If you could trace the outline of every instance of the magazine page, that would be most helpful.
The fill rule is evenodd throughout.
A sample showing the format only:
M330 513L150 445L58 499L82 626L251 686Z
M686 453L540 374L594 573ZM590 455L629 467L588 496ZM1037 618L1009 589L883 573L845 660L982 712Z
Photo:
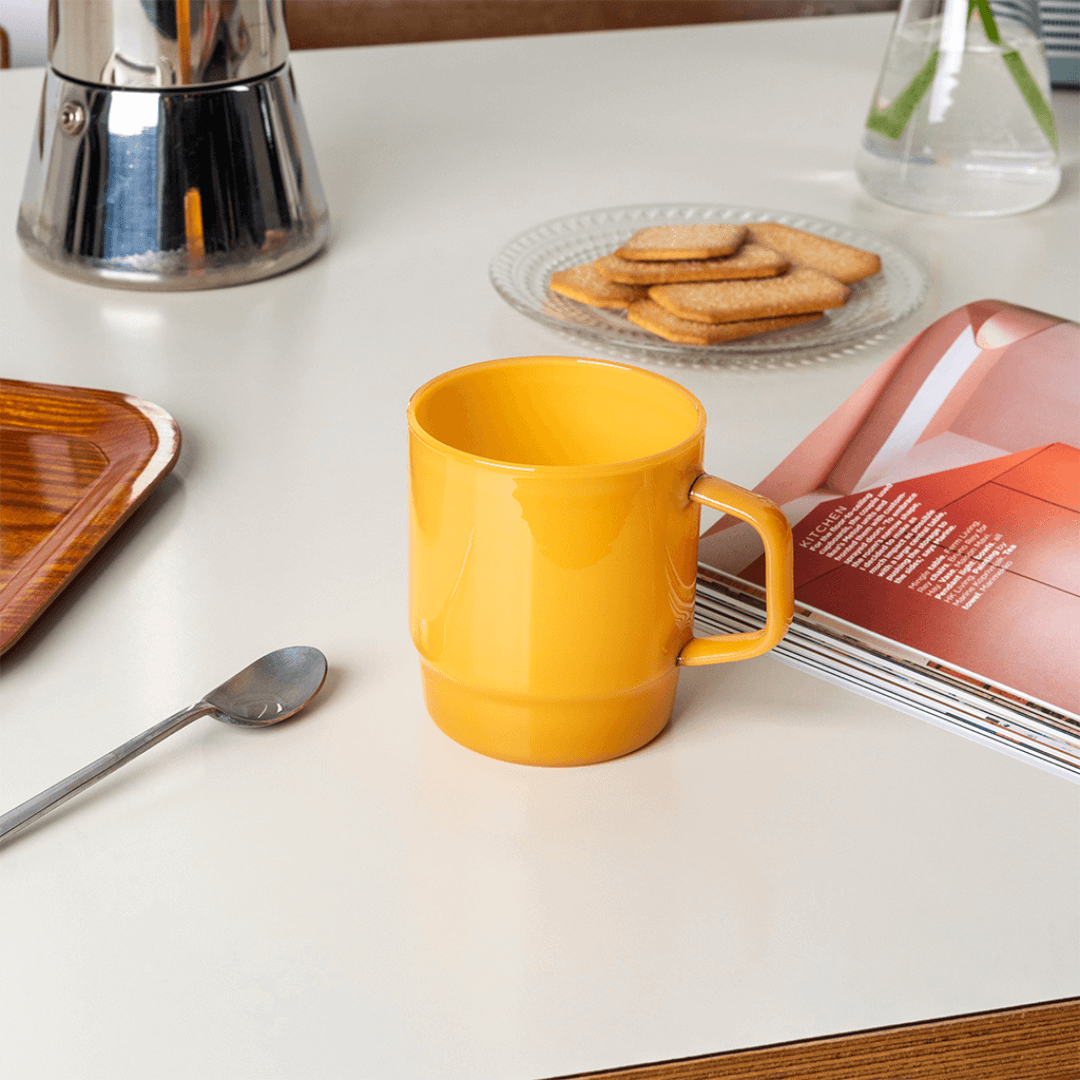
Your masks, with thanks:
M795 536L795 594L798 607L822 612L918 656L949 669L954 678L993 684L1002 691L1076 717L1080 712L1080 440L1080 327L1057 318L993 300L969 304L937 321L887 361L755 489L783 506ZM727 516L702 537L699 560L704 568L737 578L751 589L763 583L763 557L753 529Z

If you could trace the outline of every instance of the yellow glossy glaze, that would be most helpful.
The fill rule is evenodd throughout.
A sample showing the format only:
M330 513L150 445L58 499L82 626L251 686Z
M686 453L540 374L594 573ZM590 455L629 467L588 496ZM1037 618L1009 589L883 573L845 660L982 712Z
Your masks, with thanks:
M757 496L701 474L705 417L698 400L677 384L650 371L602 361L538 357L495 361L449 372L419 389L410 403L410 627L419 652L428 710L444 732L465 745L494 757L535 764L584 764L626 754L652 739L667 722L677 683L677 664L717 662L765 651L783 634L784 569L773 553L787 543L786 604L790 611L790 532L781 512ZM763 633L691 642L700 502L718 500L763 531L774 572L767 582L781 604ZM679 661L689 642L694 656Z

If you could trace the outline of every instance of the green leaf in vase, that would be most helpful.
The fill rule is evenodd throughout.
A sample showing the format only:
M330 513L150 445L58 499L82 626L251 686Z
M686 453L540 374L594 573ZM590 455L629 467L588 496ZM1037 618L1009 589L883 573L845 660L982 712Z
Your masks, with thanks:
M1041 129L1055 151L1058 147L1054 117L1050 107L1019 53L1015 51L1010 51L1003 54L1002 58Z
M1058 147L1053 112L1019 53L1014 50L1002 53L1002 58L1039 126L1055 151ZM969 21L973 11L977 9L988 41L1002 48L1004 43L988 0L969 0Z
M899 139L928 89L932 84L936 71L940 50L934 49L923 65L908 85L885 110L879 109L873 102L866 124L868 128L894 140Z

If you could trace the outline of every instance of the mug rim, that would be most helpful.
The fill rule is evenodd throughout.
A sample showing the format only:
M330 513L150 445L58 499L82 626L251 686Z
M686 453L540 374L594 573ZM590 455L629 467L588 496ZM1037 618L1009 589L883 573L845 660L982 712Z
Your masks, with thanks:
M658 464L678 456L702 438L707 420L703 405L693 393L672 379L649 370L618 362L595 358L558 355L535 355L492 359L458 367L441 373L420 386L411 396L406 411L410 431L433 450L466 464L490 467L505 472L524 472L532 474L564 475L571 474L600 474L638 470L652 462ZM445 383L468 372L483 369L514 366L537 361L569 365L588 364L610 368L654 380L668 388L675 389L694 406L697 420L691 435L660 451L637 458L598 464L553 465L547 464L528 464L485 457L462 450L438 439L420 424L416 416L416 408L419 402Z

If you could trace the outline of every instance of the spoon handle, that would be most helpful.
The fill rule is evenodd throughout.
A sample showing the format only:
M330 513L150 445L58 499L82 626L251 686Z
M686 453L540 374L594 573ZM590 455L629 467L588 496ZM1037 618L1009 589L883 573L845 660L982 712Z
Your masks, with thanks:
M214 707L204 700L178 712L11 810L0 816L0 839L5 838L147 750L165 738L197 718L213 711Z

